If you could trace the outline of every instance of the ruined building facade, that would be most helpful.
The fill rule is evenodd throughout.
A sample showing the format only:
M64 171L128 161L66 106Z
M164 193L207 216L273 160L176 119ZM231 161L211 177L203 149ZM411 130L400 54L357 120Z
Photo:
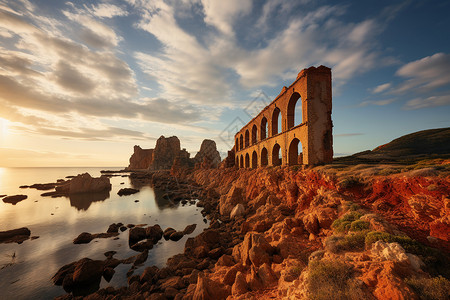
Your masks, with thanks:
M240 168L254 168L262 166L293 165L303 164L308 165L315 165L333 162L333 154L332 119L331 121L332 102L331 69L324 66L303 69L298 75L296 80L288 87L284 87L278 96L235 135L235 165ZM301 104L301 113L295 113L300 109L295 109Z

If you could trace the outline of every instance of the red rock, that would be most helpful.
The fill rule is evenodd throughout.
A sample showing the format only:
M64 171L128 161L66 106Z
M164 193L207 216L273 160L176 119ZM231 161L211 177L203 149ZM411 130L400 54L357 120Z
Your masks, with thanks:
M198 281L193 295L193 300L225 300L231 293L231 287L222 284L212 280L207 277L202 273L199 273L198 277Z
M233 296L236 296L244 294L248 292L249 290L248 284L247 284L245 275L243 273L239 272L238 271L235 277L235 281L232 287L232 289L231 291Z
M77 262L76 262L74 270L72 279L75 284L84 284L94 282L100 279L103 273L104 264L103 261L96 260L92 260L87 258L84 258Z
M450 241L450 214L439 219L437 219L430 223L430 236L438 238L448 242Z
M193 233L195 231L197 224L193 224L186 226L186 227L183 231L184 234L187 235Z
M151 166L153 159L153 149L142 149L140 146L136 145L134 147L134 152L130 158L130 162L129 166L125 169L129 170L132 170L147 169Z
M200 149L195 156L193 160L195 164L203 163L203 168L217 168L219 163L221 162L221 158L219 153L217 150L215 141L207 139L206 139L202 141L202 143Z
M257 272L258 276L261 280L262 284L266 287L275 286L273 285L277 284L278 279L275 275L270 266L268 263L264 263L264 264L260 266Z
M303 217L303 222L306 230L311 233L314 234L318 234L319 232L319 223L315 214L313 213L311 213Z

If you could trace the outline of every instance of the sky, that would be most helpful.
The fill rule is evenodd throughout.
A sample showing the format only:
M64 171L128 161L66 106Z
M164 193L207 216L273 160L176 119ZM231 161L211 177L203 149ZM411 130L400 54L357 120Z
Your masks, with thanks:
M203 139L214 139L223 158L233 145L234 134L280 93L283 86L290 86L301 69L323 65L332 68L334 154L340 156L374 148L400 136L420 130L450 126L450 1L442 0L392 1L254 0L121 0L99 1L23 0L0 0L0 167L75 166L127 166L134 145L152 149L159 137L176 135L193 158Z

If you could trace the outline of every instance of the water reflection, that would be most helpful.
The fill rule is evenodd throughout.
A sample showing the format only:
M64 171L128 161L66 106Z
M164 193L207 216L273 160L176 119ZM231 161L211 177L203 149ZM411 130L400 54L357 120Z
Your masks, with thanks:
M104 192L93 193L71 194L69 197L70 201L70 205L80 211L82 210L84 211L88 210L88 209L93 202L98 202L103 201L109 198L110 196L110 192L108 191L102 191Z
M178 205L169 199L163 196L167 194L168 193L164 190L154 189L155 199L158 209L163 210L169 208L176 208Z

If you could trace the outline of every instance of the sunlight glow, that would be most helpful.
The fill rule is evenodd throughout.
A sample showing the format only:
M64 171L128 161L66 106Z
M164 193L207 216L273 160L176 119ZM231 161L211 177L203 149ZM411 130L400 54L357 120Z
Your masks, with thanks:
M0 136L3 140L4 137L5 139L8 134L9 130L9 121L2 118L0 118Z

